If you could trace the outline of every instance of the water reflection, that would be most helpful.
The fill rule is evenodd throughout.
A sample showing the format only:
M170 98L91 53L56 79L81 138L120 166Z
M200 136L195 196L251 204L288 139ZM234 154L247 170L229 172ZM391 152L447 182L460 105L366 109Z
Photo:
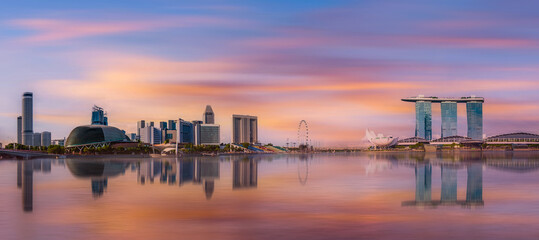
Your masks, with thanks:
M125 159L121 160L89 159L65 159L65 164L73 177L88 181L88 188L94 198L98 199L104 196L110 184L114 183L114 179L125 174L129 168L133 173L131 181L140 185L164 184L181 188L188 184L200 187L200 194L208 200L212 199L217 189L258 191L259 185L259 170L262 160L272 166L272 160L281 159L291 163L292 175L297 170L297 182L302 186L306 185L310 175L312 159L330 159L336 156L342 157L346 156L356 160L345 164L363 164L365 158L370 159L369 165L364 167L365 173L354 173L358 176L371 174L377 171L390 171L404 165L409 171L408 180L415 184L415 197L409 196L414 199L398 199L402 206L436 207L441 206L481 207L485 204L483 197L483 170L488 168L519 173L539 170L539 154L511 152L487 153L475 152L455 154L442 152L433 154L419 153L375 153L352 155L293 155L281 156L201 157L196 157L177 159ZM16 166L17 178L17 188L22 190L22 207L24 212L34 211L34 172L49 174L53 165L64 165L62 160L45 160L18 161ZM458 196L459 180L466 183L465 196ZM231 182L219 182L223 168L227 171L223 174L230 177ZM439 173L440 181L433 181L433 172ZM344 163L328 161L324 164L336 166ZM440 196L432 196L436 189L440 190ZM342 185L351 184L343 181ZM410 188L410 195L414 189Z
M482 184L483 179L482 174L483 169L481 163L466 163L465 166L461 166L453 164L443 164L440 166L441 174L441 193L440 200L431 200L432 190L432 163L418 163L415 167L415 181L416 187L415 200L411 201L405 201L401 204L404 206L435 206L442 205L481 206L484 204L482 194L483 189ZM467 178L466 201L457 200L457 171L459 167L465 167L467 170Z
M108 178L115 177L119 175L124 174L126 169L129 165L127 163L112 161L86 160L79 159L75 160L71 159L66 160L66 164L68 168L72 175L78 178L85 179L90 179L92 195L96 198L101 197L104 193L108 185Z
M258 173L258 167L257 162L251 159L246 159L242 160L237 160L233 162L233 189L255 188L257 187Z
M38 172L42 172L46 174L51 172L52 160L48 159L43 160L23 161L17 161L17 188L22 189L22 206L24 212L33 212L33 191L34 171Z

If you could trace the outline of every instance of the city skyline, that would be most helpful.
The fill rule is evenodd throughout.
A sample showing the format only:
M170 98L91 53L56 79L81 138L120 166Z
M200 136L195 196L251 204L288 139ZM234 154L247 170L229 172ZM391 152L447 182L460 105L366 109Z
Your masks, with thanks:
M221 125L221 142L228 142L231 138L233 113L259 116L259 142L282 145L296 136L298 121L307 119L313 140L325 146L355 146L361 143L366 128L401 138L414 136L415 110L412 105L401 102L401 98L419 95L449 97L478 95L485 98L483 113L483 133L489 136L512 132L537 132L539 125L539 103L537 74L539 34L534 30L539 3L491 3L483 0L467 4L414 1L403 4L396 2L311 1L286 4L278 1L249 3L233 1L224 4L218 1L174 3L119 2L111 5L101 0L90 3L29 3L23 7L13 3L6 3L6 12L0 18L0 41L5 47L0 56L4 78L0 83L0 143L17 142L17 117L21 115L20 97L25 92L33 92L33 129L45 129L51 132L53 139L65 138L74 127L88 123L88 110L95 104L108 110L112 125L131 133L136 132L136 122L142 119L158 122L164 119L200 119L203 107L210 104L215 112L215 121ZM432 105L432 139L441 137L441 114L439 105ZM466 135L466 108L458 106L458 135Z

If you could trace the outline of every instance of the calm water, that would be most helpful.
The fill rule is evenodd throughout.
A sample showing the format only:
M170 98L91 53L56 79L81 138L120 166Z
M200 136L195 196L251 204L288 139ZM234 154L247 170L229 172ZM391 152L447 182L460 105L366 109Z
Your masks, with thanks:
M508 153L429 154L389 153L287 155L199 157L176 159L84 159L9 161L0 161L0 239L287 239L539 239L539 153Z

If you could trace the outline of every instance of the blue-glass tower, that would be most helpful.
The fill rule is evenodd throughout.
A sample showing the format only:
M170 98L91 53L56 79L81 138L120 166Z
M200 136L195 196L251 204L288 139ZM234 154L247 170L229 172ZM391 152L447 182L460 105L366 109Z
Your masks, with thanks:
M433 104L429 101L418 101L415 103L416 111L416 127L415 136L423 138L427 140L431 140L432 138L432 115L431 106Z
M442 122L441 127L441 137L457 136L457 102L441 102L441 118Z
M91 124L94 125L108 125L108 119L105 112L104 112L103 108L96 106L94 106L92 110L92 119Z
M473 102L468 102L466 103L467 111L467 123L468 125L467 130L467 135L474 140L482 140L483 138L483 117L482 102L481 102L471 101Z

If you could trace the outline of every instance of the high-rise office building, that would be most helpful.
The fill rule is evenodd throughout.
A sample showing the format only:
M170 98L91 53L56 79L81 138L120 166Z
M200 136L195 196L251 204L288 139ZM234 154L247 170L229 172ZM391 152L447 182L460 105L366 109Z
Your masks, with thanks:
M468 102L466 103L467 111L467 123L468 137L472 138L474 140L482 140L483 138L483 119L482 102L476 101L472 101L474 102Z
M168 127L167 122L162 121L161 123L160 121L160 128L161 130L165 130L169 128Z
M17 117L17 142L18 144L22 144L22 116L18 116L20 117Z
M140 131L140 141L144 143L153 144L160 144L162 143L161 139L161 130L152 126L148 126L144 128L141 128Z
M238 144L245 143L249 143L253 144L258 143L258 120L256 116L240 115L233 115L233 122L232 143Z
M41 133L34 133L33 136L33 142L32 146L36 146L38 147L42 146L41 143Z
M130 140L134 142L134 140L135 142L137 137L136 133L131 133L129 137L130 137Z
M194 127L192 122L189 122L184 120L180 118L177 122L177 142L180 143L194 143Z
M94 125L108 125L108 119L106 115L106 112L104 112L103 108L99 107L94 105L92 109L92 119L91 124Z
M29 92L25 92L23 95L22 104L22 144L25 145L29 145L27 146L33 145L33 93Z
M215 124L214 115L214 113L210 105L207 105L205 111L203 115L203 118L204 124Z
M441 128L441 137L457 136L457 102L452 102L446 101L448 102L441 102L441 117L442 121Z
M176 120L168 120L168 129L171 130L176 130Z
M423 138L427 140L431 140L432 138L432 121L431 102L423 101L417 101L415 106L416 108L416 127L415 136Z
M195 125L195 144L198 145L219 145L220 143L220 125L214 124L197 124L199 125Z
M138 121L137 124L137 139L134 140L140 140L140 135L141 135L140 133L141 129L145 128L146 126L145 120L140 120L142 121Z
M41 133L41 146L43 146L47 147L51 145L51 133L47 131L45 131Z

